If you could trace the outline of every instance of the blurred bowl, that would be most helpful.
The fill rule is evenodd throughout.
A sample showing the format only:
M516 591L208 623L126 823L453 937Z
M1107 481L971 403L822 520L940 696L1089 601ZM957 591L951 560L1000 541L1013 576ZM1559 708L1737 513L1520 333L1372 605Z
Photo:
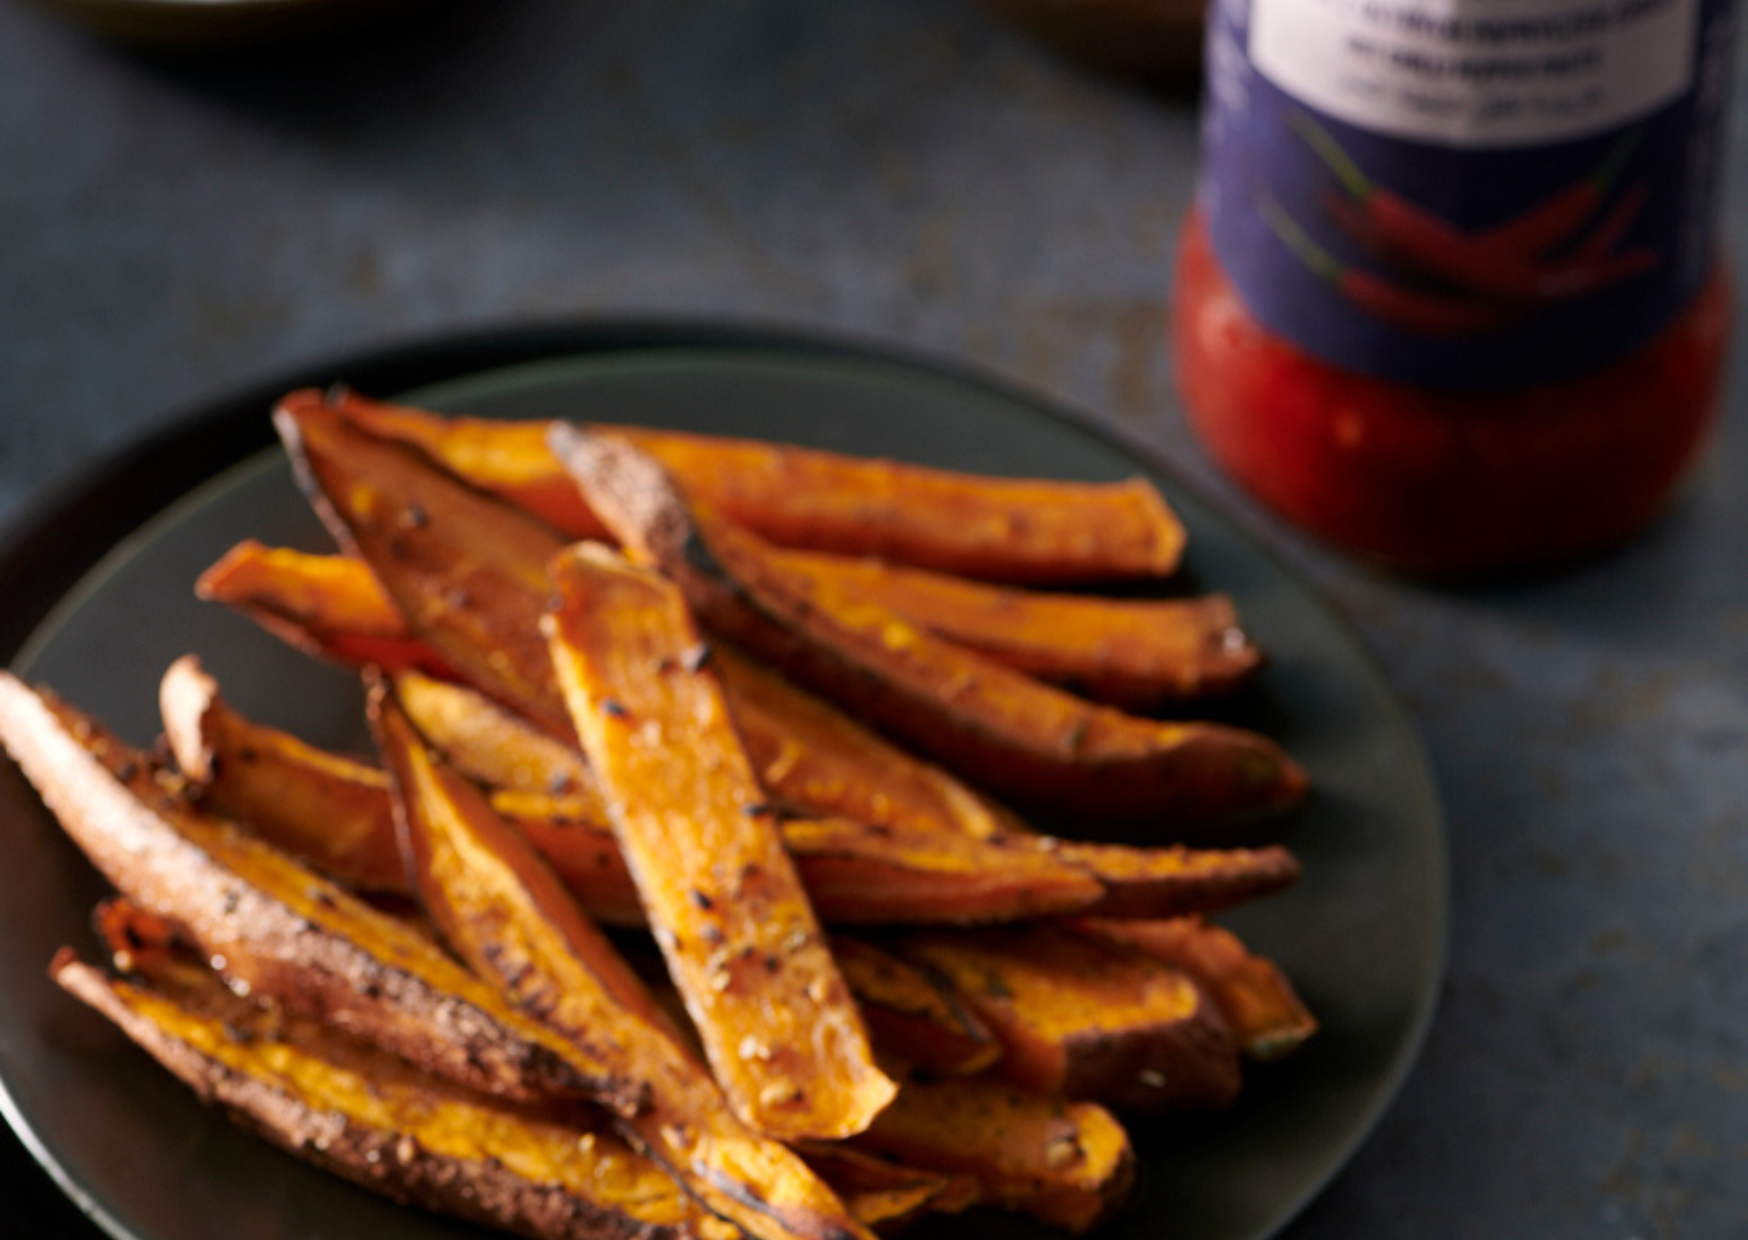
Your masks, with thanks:
M412 9L420 0L27 0L33 6L108 38L138 46L189 49L258 45L336 31Z
M1200 77L1205 0L976 0L985 9L1073 59L1104 72L1166 86L1188 86Z

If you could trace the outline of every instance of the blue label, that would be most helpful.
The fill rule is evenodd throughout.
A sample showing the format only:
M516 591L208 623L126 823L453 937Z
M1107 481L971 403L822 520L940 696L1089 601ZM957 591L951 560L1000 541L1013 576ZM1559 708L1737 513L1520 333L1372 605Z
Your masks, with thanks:
M1565 379L1605 364L1649 340L1692 300L1712 271L1733 38L1730 0L1215 0L1209 27L1202 200L1216 254L1251 311L1264 325L1326 361L1378 377L1436 389L1492 389Z

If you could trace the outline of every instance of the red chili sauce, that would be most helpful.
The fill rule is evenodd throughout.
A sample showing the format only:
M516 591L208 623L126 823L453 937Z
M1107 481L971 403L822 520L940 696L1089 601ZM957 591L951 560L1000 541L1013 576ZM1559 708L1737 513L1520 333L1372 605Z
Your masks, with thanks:
M1432 391L1373 378L1319 360L1263 326L1248 310L1214 255L1204 219L1195 212L1181 234L1171 327L1176 375L1191 427L1217 462L1268 505L1315 534L1392 569L1438 576L1474 575L1547 564L1615 545L1660 513L1701 452L1717 414L1732 320L1729 282L1721 264L1696 298L1661 333L1629 355L1569 381L1485 394Z

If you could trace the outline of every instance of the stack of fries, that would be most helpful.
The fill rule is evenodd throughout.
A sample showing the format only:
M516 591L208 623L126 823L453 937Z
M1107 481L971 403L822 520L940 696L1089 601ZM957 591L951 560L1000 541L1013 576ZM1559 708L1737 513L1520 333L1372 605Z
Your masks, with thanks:
M394 1198L536 1237L861 1237L980 1204L1081 1232L1110 1217L1133 1184L1133 1151L1118 1115L1223 1108L1240 1092L1243 1059L1286 1055L1316 1028L1283 975L1208 916L1291 885L1299 869L1285 849L1097 844L1100 825L1140 818L1158 838L1282 811L1306 794L1306 776L1271 740L1235 726L1165 719L1248 681L1262 663L1227 598L1122 599L1069 590L1170 576L1183 552L1184 530L1150 486L989 479L766 444L627 428L444 418L339 390L290 394L274 414L301 483L342 550L321 556L241 543L195 587L314 655L360 668L377 752L370 762L323 750L236 711L193 654L176 661L160 687L165 745L139 752L57 697L0 672L0 740L118 895L99 911L104 968L62 950L53 975L196 1089L287 1149Z

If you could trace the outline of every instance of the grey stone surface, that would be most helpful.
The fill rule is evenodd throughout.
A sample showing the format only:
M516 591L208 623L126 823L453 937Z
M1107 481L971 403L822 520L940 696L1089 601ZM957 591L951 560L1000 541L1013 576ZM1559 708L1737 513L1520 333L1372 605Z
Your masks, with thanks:
M954 358L1048 392L1163 453L1320 586L1378 654L1428 743L1450 822L1456 915L1448 986L1423 1060L1375 1138L1289 1232L1299 1240L1509 1236L1663 1240L1748 1236L1748 425L1737 393L1714 452L1669 518L1620 554L1558 574L1489 589L1442 590L1374 575L1276 525L1216 477L1182 428L1163 344L1171 247L1191 194L1196 152L1194 103L1069 67L956 0L645 0L637 5L526 0L448 5L413 27L270 53L172 60L116 50L11 2L0 7L0 520L60 472L202 397L293 363L446 328L573 314L719 316L835 330ZM8 1153L6 1176L41 1214L40 1234L74 1235L53 1194ZM1748 128L1737 123L1730 193L1741 208Z

